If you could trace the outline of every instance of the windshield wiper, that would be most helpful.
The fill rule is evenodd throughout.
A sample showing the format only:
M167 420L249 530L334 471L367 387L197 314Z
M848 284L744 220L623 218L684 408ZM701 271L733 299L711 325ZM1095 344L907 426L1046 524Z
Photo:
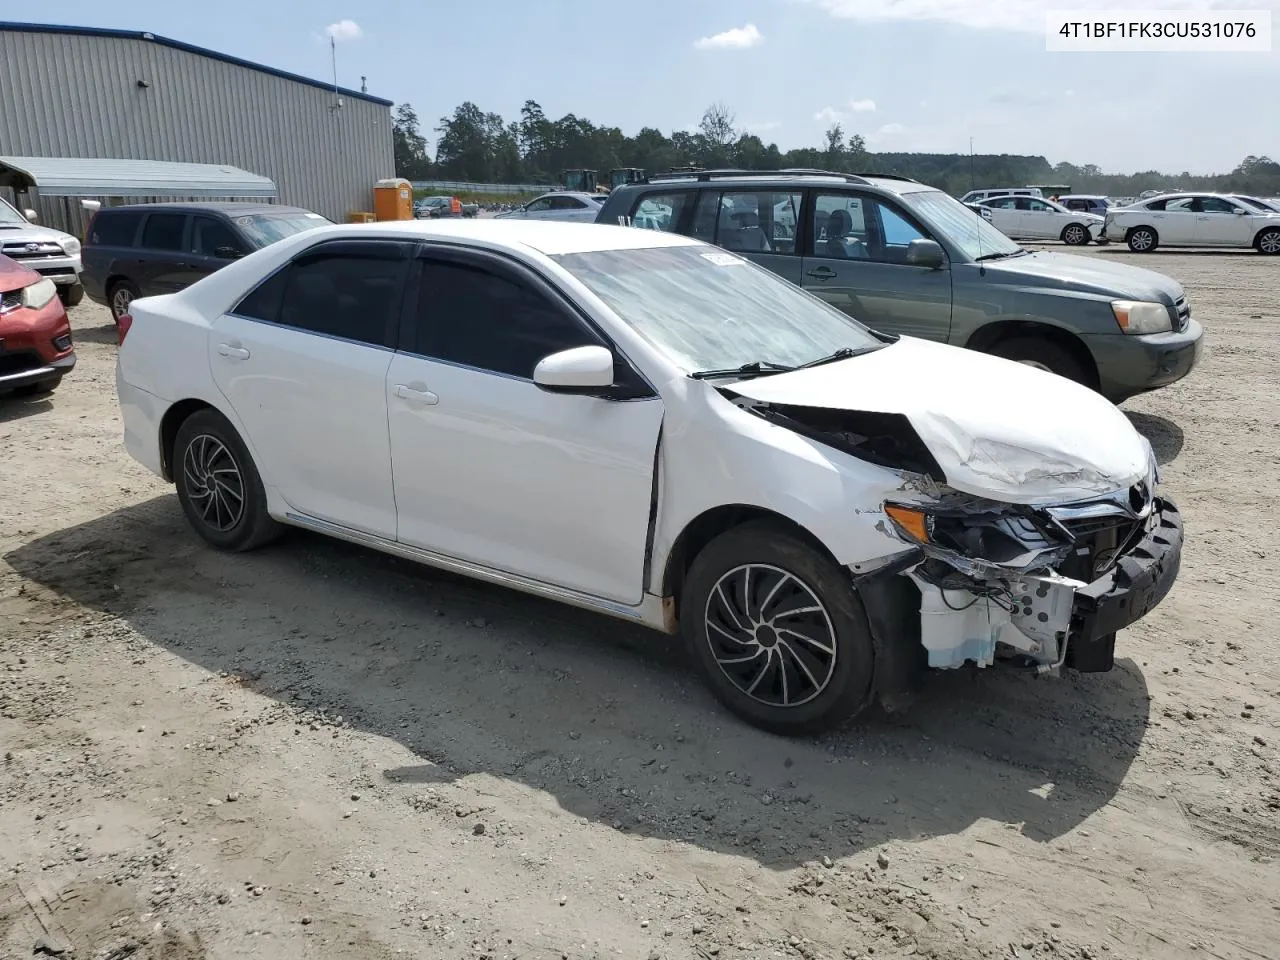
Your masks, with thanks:
M708 379L720 377L739 376L758 376L773 373L780 373L787 372L796 368L767 361L753 361L735 368L713 369L696 371L689 374L690 379Z
M860 347L841 347L830 354L799 365L796 369L806 369L858 356L881 348L882 344L876 344Z
M1023 248L1019 248L1015 251L1011 252L997 252L981 255L975 258L975 262L979 262L996 259L1000 259L1022 255L1030 252Z

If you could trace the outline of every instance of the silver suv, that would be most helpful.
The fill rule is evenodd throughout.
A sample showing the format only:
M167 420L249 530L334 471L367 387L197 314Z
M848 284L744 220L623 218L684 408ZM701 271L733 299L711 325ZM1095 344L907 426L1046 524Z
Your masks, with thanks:
M83 299L84 291L80 278L81 268L81 242L70 234L34 224L35 212L31 210L20 212L0 198L0 254L16 261L46 277L57 285L60 298L65 306L75 306Z
M769 269L882 333L917 337L975 349L1042 368L1089 386L1115 402L1173 383L1189 373L1200 357L1204 335L1179 284L1163 274L1097 258L1023 249L964 204L944 192L904 177L876 174L856 175L803 170L771 172L703 171L665 174L613 190L596 222L668 230L718 244Z

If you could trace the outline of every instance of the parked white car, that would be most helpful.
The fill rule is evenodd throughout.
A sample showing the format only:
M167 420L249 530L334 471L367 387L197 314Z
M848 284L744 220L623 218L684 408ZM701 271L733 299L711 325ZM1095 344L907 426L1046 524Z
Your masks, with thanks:
M35 211L31 210L20 212L0 198L0 255L5 256L35 271L55 284L64 306L76 306L84 298L84 289L80 277L82 270L81 243L77 238L62 231L35 224Z
M1005 196L1012 195L1034 197L1039 198L1043 196L1042 192L1039 188L1029 187L1021 188L992 188L971 190L960 198L961 203L969 204L978 203L984 200L999 196Z
M1106 219L1105 235L1112 240L1126 242L1130 250L1144 253L1153 251L1160 246L1252 247L1265 254L1280 254L1280 213L1261 211L1232 196L1206 193L1180 193L1160 196L1125 207L1109 209Z
M558 191L540 196L521 207L509 212L496 215L495 219L523 219L580 222L594 222L604 200L607 195L580 192Z
M172 294L135 300L120 327L117 381L125 444L132 457L173 483L194 530L218 549L242 551L267 543L287 524L681 635L706 683L739 717L782 734L823 729L906 690L917 669L1006 661L1042 672L1110 669L1116 632L1144 615L1167 594L1177 576L1183 533L1177 507L1158 494L1153 450L1116 407L1086 387L1017 362L932 342L877 334L798 287L728 251L671 233L612 226L485 220L324 227L280 241Z
M1099 242L1105 221L1104 217L1079 210L1071 210L1060 204L1039 198L1009 195L980 201L980 205L991 210L991 223L1012 240L1059 240L1070 245L1087 245L1090 241Z

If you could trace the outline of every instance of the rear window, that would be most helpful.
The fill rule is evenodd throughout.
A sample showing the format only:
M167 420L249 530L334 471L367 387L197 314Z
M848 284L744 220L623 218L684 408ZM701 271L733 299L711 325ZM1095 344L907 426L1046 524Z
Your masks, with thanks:
M141 214L137 212L122 212L100 211L94 218L88 241L91 245L130 247L134 245Z

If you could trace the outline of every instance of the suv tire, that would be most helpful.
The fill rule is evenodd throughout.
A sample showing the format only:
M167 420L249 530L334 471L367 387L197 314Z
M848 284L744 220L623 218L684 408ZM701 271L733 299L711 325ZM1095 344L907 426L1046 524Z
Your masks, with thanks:
M114 283L107 292L107 297L113 318L117 323L122 315L128 313L130 303L139 296L140 292L136 285L127 280L121 280Z
M82 302L85 293L83 285L79 283L64 285L59 286L58 293L64 307L72 307L76 306Z
M777 521L753 521L721 534L700 551L692 563L682 590L680 627L688 652L714 695L737 716L762 729L782 735L812 734L840 725L863 711L873 701L876 659L874 642L864 610L847 572Z
M197 533L211 545L224 551L243 552L265 545L282 533L282 528L267 512L265 491L259 474L246 447L231 424L216 410L202 409L189 416L178 428L170 460L178 497L184 512Z
M999 341L989 350L991 354L1039 368L1082 384L1088 385L1087 372L1069 350L1051 340L1039 337L1018 336Z

